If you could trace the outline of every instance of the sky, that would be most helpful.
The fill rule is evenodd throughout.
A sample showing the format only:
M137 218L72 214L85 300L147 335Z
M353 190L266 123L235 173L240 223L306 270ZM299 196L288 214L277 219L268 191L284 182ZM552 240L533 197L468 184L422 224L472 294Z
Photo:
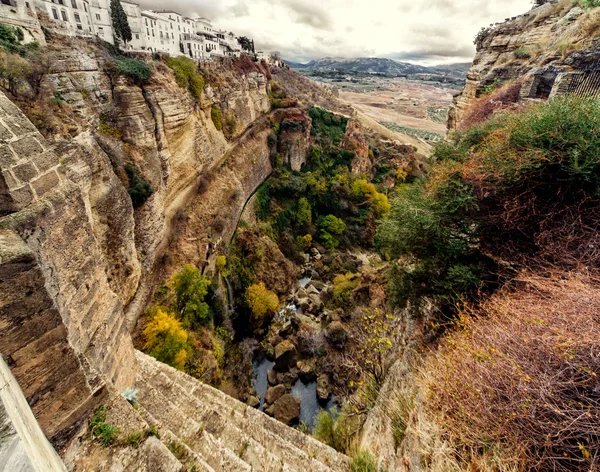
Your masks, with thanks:
M283 0L138 0L143 9L172 9L189 16L200 15L212 19L215 26L254 39L257 49L267 52L279 51L284 59L297 62L304 62L325 57L381 57L427 65L470 62L474 55L473 38L481 27L524 13L530 9L532 0Z

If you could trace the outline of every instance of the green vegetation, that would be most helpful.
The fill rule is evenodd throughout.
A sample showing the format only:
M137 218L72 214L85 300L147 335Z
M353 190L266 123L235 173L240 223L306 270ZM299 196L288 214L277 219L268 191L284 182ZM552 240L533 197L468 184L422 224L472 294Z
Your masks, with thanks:
M333 215L327 215L319 220L318 226L319 228L319 238L323 244L328 249L334 249L338 247L340 243L334 236L341 236L347 228L343 221Z
M384 121L379 123L392 131L401 133L410 136L423 139L430 142L438 142L443 140L444 136L438 133L412 128L401 126L393 122L386 122Z
M219 132L223 129L222 118L222 113L220 109L214 106L211 110L211 118L215 127Z
M111 16L113 28L116 36L126 44L131 41L133 37L131 29L128 20L127 16L121 4L120 0L111 0L110 5Z
M160 308L153 310L154 313L144 330L144 336L146 340L144 350L153 357L160 361L178 369L183 371L191 348L188 342L188 334L183 327L181 323L174 315L167 312Z
M125 165L125 169L129 183L128 192L131 198L134 208L138 208L142 207L154 192L154 191L150 183L143 179L139 174L136 167L133 164L129 163ZM101 119L100 124L100 131L101 131L114 137L120 136L119 132L105 123Z
M376 459L374 457L369 451L365 450L360 450L354 457L350 466L350 472L379 472Z
M208 304L204 301L211 283L206 277L202 276L198 268L192 265L185 265L183 271L173 276L171 280L171 288L175 295L174 308L183 324L186 329L193 329L210 324L212 321Z
M205 85L203 77L199 73L197 63L193 60L183 56L178 57L169 57L167 60L167 66L173 70L177 82L179 86L189 91L189 92L195 99L200 99Z
M114 61L115 68L118 73L129 77L136 85L144 85L148 83L152 76L152 67L142 60L132 59L124 57L116 57Z
M360 283L360 278L354 274L348 273L337 275L334 279L334 284L332 302L339 307L347 307L351 302L351 295L354 289L357 288Z
M529 48L521 47L523 48L518 48L517 50L513 51L513 55L518 59L527 59L531 58L532 54Z
M431 120L435 122L446 124L448 119L448 108L439 108L431 106L428 109L428 115Z
M39 43L35 42L26 44L21 44L24 39L24 34L22 29L18 27L14 27L4 24L0 24L0 47L10 53L19 55L25 57L40 50Z
M111 424L106 422L107 414L107 410L105 405L101 405L95 412L90 421L90 438L97 441L104 447L109 447L115 444L120 433L119 429L115 427Z
M260 326L262 323L265 317L274 315L279 306L279 300L276 294L266 288L264 283L250 285L246 291L246 301L252 313L255 325Z

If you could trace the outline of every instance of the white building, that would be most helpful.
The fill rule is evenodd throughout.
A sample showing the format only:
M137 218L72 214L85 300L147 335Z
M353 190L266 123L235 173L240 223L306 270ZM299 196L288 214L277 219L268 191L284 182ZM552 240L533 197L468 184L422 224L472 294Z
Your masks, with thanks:
M143 28L143 21L140 9L139 4L126 0L120 0L124 11L127 16L129 25L132 33L132 40L127 44L127 48L133 50L143 50L145 43Z
M145 51L154 52L163 52L171 54L179 52L179 47L174 44L175 38L171 38L170 29L170 21L156 14L152 11L144 11L141 13L142 19L142 25ZM177 38L177 43L180 41Z
M54 21L61 32L71 35L79 35L90 36L94 34L94 27L91 15L91 6L89 0L37 0L37 7L46 12L49 18Z
M34 6L33 1L19 0L0 0L0 23L15 27L20 27L24 34L23 42L26 44L36 41L41 44L45 44L45 38L40 26Z

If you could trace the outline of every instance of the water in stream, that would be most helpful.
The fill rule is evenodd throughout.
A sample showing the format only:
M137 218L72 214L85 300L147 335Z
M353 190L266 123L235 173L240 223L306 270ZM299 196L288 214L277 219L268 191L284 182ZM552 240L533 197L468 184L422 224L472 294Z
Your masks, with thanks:
M320 404L317 395L317 382L311 382L306 384L298 379L292 387L291 395L301 400L300 415L300 421L306 423L312 432L314 428L316 417L322 408L329 412L336 406L335 397L333 397L325 404ZM253 364L253 386L260 399L260 410L264 410L264 400L266 392L268 388L267 372L273 368L274 362L265 359Z

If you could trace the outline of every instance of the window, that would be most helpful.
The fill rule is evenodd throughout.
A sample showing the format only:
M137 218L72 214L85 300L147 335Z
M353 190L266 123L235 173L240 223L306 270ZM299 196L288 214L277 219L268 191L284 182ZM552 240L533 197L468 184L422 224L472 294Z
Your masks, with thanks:
M84 11L87 12L88 10L87 8L87 4L86 3L82 4L84 5Z
M138 34L136 34L136 39L139 40L140 39L140 35Z
M65 10L61 10L61 13L63 21L68 22L68 18L67 14Z
M96 13L96 20L99 21L101 20L101 15L98 13Z
M104 31L102 27L99 27L98 29L98 33L100 36L104 36Z
M74 17L76 22L79 23L81 23L80 17L78 13L74 13Z
M81 24L77 24L77 29L79 30L83 30L83 28Z
M53 16L55 20L59 20L58 12L57 12L56 8L52 8L52 10Z
M77 9L77 5L76 0L71 0L72 7L75 9Z

